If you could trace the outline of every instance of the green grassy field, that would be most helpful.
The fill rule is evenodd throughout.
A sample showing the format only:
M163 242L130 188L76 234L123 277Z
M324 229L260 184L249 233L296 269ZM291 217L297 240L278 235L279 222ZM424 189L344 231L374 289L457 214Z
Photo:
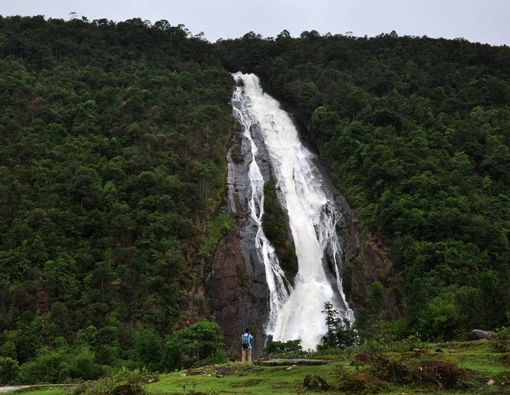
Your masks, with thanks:
M410 351L402 351L344 354L332 356L323 356L330 362L317 366L299 365L267 366L233 363L221 365L208 366L159 375L157 381L148 384L145 389L149 395L219 394L232 395L253 395L321 393L326 394L376 394L389 395L438 394L483 395L510 394L510 353L498 351L492 342L479 341L450 344L429 344L424 347ZM67 395L76 393L72 389L48 388L25 391L25 395ZM108 392L115 395L132 395L124 391ZM492 385L488 384L489 380L495 381ZM104 394L95 391L94 395ZM305 381L312 383L306 386Z

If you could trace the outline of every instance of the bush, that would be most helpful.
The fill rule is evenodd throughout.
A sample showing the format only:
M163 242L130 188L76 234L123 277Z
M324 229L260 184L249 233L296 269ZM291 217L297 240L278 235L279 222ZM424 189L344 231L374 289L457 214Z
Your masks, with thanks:
M271 342L268 346L263 348L263 356L271 358L296 358L303 357L308 355L308 353L302 350L301 340L290 340L286 342L275 341Z
M163 342L153 330L139 330L134 333L134 349L136 357L136 360L140 368L144 367L152 371L161 371L163 368L162 364L163 356Z
M13 359L9 357L0 357L0 385L10 384L9 383L15 380L19 372L19 366L18 361Z
M173 370L174 369L187 368L211 362L212 358L217 363L226 361L226 356L222 351L225 345L223 340L223 336L219 327L215 322L203 321L191 325L187 328L178 331L169 338L166 343L168 352L166 359L167 369Z
M22 365L19 372L18 381L25 384L46 383L64 383L73 380L90 380L97 379L103 372L101 366L95 363L94 354L86 347L81 347L78 349L72 349L66 346L53 350L51 350L46 347L40 349L35 359Z
M496 342L495 344L497 349L504 352L508 352L510 349L510 328L508 327L501 327L496 330Z

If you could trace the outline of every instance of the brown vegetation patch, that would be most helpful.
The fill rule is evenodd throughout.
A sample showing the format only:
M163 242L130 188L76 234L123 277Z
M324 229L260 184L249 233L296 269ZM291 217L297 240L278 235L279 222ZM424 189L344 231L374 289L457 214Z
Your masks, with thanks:
M412 381L413 377L413 369L401 362L394 360L382 355L377 355L365 353L361 353L356 355L354 359L357 366L364 364L370 365L370 373L379 379L389 382L393 382L404 383Z
M330 389L331 387L326 381L326 380L321 377L317 375L307 375L304 380L303 383L303 387L308 390L317 391L326 391Z
M504 371L495 376L494 379L498 384L501 383L505 383L509 385L510 385L510 371Z
M365 371L363 372L359 372L349 375L343 376L340 384L338 390L350 393L365 393L363 394L376 393L381 392L387 388L387 383L374 376L370 371Z
M508 352L506 352L500 356L499 359L501 362L506 363L510 363L510 353Z
M444 389L451 389L465 387L470 378L468 372L464 369L457 368L454 364L446 362L425 362L418 367L419 377L423 382L435 384Z
M219 369L218 370L217 374L220 375L226 376L227 375L231 375L232 373L232 369L228 366L224 366Z
M358 381L362 378L367 378L369 373L374 377L380 380L390 383L427 385L437 385L443 389L465 388L471 380L471 376L467 370L458 368L454 364L446 362L432 362L410 363L394 360L382 355L378 355L363 353L355 356L354 363L356 366L367 365L369 366L368 372L363 373L355 379Z

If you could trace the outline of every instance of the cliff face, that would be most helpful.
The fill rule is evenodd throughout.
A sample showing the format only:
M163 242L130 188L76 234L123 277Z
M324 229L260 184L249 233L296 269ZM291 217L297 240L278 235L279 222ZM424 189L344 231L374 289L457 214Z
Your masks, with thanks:
M254 344L253 357L257 358L262 355L262 350L267 340L264 334L263 326L267 319L268 309L267 301L269 293L266 281L263 263L259 261L254 245L255 233L256 229L250 221L247 211L248 191L248 166L252 159L247 141L238 133L234 138L234 145L227 156L228 168L228 178L227 182L228 192L227 210L232 213L236 213L236 224L218 245L206 271L205 288L211 311L223 332L227 346L234 355L240 354L241 345L240 338L245 328L250 328L254 336ZM265 156L266 152L258 131L254 128L251 133L259 149L259 155L256 159L259 163L266 182L271 178L271 170Z
M242 251L240 233L240 223L225 236L218 246L210 263L210 271L207 275L205 283L207 297L212 314L222 330L227 346L232 354L240 358L241 344L241 335L247 326L251 329L255 337L254 346L254 357L261 356L264 343L262 336L264 320L267 316L266 312L268 291L266 286L264 273L255 274L251 268L252 264L247 264L246 258Z
M228 154L228 199L227 210L236 214L236 224L218 245L209 264L204 269L206 294L212 314L222 330L227 344L233 355L240 355L240 337L246 327L250 328L255 336L254 349L254 359L260 357L264 346L269 339L264 335L264 325L267 321L269 293L265 278L264 265L260 262L254 247L255 228L251 222L247 213L248 187L247 167L252 159L247 144L240 133L234 137L234 145ZM343 241L344 261L344 289L350 305L354 311L362 307L370 285L375 281L379 281L388 289L387 304L396 316L399 294L391 284L385 284L384 279L393 276L391 264L385 257L385 252L381 245L370 239L364 239L360 236L356 216L346 199L330 183L329 187L336 198L336 202L342 213L344 221L339 227L340 236ZM271 179L271 170L264 145L257 129L253 127L251 134L259 150L257 159L266 181ZM329 183L327 172L323 170L324 179Z

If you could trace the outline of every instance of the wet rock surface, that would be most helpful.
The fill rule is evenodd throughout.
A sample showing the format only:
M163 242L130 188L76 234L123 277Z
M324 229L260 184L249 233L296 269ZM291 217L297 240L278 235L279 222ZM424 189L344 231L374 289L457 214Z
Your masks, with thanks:
M239 134L234 137L234 146L227 157L228 167L228 199L227 210L234 213L238 213L236 224L217 246L209 265L205 271L205 286L210 308L225 337L226 345L233 351L241 352L241 335L247 327L251 329L254 336L253 347L253 358L257 359L261 354L266 341L263 325L267 319L267 311L268 289L265 277L264 265L259 259L254 242L257 229L251 221L247 212L247 205L249 189L248 166L252 158L247 140ZM259 154L256 159L263 170L264 178L269 179L271 172L270 166L264 155L265 149L261 140L260 131L252 127L252 134L259 149Z

